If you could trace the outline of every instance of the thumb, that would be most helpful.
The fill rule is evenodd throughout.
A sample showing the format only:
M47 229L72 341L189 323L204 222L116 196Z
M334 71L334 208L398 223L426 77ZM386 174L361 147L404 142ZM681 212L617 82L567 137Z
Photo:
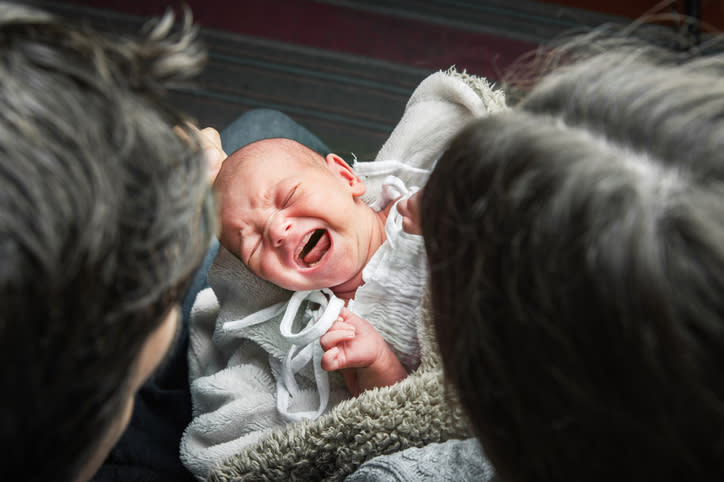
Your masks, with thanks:
M224 151L221 142L220 136L217 130L210 127L202 129L199 133L199 137L206 161L208 165L208 171L209 181L213 183L220 169L223 162L228 156Z

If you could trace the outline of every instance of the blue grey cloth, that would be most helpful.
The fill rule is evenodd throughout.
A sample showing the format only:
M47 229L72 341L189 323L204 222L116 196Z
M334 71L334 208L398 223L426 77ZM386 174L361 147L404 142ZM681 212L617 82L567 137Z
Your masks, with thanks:
M443 443L430 444L421 448L411 448L394 454L375 457L361 465L358 470L347 477L345 482L407 482L418 481L455 482L468 481L489 482L494 480L495 475L494 470L486 458L478 441L474 438L463 440L449 440Z
M246 112L226 127L221 132L222 145L226 153L230 154L242 147L256 141L271 138L285 138L294 140L314 150L324 156L330 153L329 147L315 135L292 119L281 112L269 109L255 109Z

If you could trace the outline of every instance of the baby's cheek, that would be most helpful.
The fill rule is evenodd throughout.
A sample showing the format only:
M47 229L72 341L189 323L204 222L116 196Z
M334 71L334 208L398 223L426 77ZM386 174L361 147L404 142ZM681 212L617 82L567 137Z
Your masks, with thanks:
M258 265L249 268L253 273L259 277L284 289L295 291L305 289L303 281L294 277L293 273L291 273L274 260L266 260Z
M276 279L277 277L275 270L271 269L270 263L265 260L260 261L258 260L252 260L247 266L250 271L259 277L265 280L273 283L278 284Z

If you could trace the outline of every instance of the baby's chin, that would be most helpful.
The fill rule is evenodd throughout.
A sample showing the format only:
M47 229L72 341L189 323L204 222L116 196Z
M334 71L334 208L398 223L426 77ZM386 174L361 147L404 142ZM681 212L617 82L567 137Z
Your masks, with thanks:
M256 273L259 276L263 279L284 289L292 291L302 291L317 290L330 287L329 284L318 280L308 279L301 279L297 278L291 279L287 277L282 279L280 278L266 278Z
M363 284L362 273L360 270L356 275L337 285L331 286L332 291L338 296L349 299L354 297L356 290Z
M359 276L347 277L343 277L323 281L317 280L267 280L276 285L291 291L308 291L326 289L331 289L335 294L340 293L354 293L362 283L361 273Z

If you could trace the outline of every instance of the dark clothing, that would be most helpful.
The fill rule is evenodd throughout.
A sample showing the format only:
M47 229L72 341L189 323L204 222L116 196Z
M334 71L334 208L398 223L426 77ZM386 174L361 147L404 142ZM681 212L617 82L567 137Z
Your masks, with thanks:
M188 376L188 362L187 358L190 312L197 293L208 286L206 274L218 250L218 240L214 239L192 282L189 290L182 303L182 321L176 343L160 368L144 385L136 396L133 414L128 427L92 481L99 482L188 482L195 480L181 463L179 457L179 445L182 433L191 420L191 401ZM281 112L265 109L247 111L221 132L223 149L229 154L246 145L258 140L281 137L295 140L324 155L329 153L328 147L312 133Z

